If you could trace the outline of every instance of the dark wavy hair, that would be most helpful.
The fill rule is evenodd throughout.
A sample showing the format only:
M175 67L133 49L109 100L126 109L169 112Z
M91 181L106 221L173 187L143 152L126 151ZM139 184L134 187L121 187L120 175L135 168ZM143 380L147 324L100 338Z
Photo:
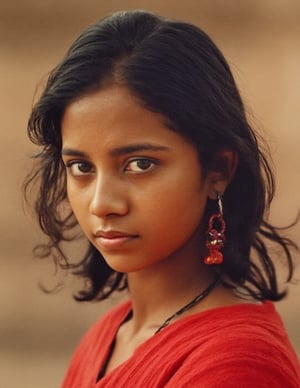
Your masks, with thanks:
M281 236L281 231L268 223L266 219L274 193L274 179L266 151L262 152L258 139L247 120L243 103L229 67L222 54L206 33L195 26L184 22L172 21L144 11L116 13L95 23L85 30L74 42L60 64L51 72L44 90L29 116L28 133L31 141L40 146L40 152L35 156L37 164L25 181L25 198L33 203L28 194L32 187L37 188L34 206L42 230L48 237L48 242L39 246L36 252L37 256L53 258L57 266L72 270L86 281L74 298L81 301L106 299L113 291L126 288L126 274L116 272L109 267L100 253L90 243L79 263L71 264L63 247L64 242L74 240L78 237L75 233L77 222L68 204L65 169L61 157L61 120L66 107L76 98L110 84L125 85L140 101L149 110L161 113L170 122L170 128L193 143L198 151L203 170L208 172L214 162L216 154L222 149L228 148L237 152L239 160L236 172L223 197L227 239L224 249L224 260L221 270L227 285L236 288L258 300L281 300L287 292L279 290L275 264L270 256L269 241L279 247L287 268L287 281L292 280L293 268L291 248L298 248L291 240ZM208 200L205 218L210 214L214 201Z

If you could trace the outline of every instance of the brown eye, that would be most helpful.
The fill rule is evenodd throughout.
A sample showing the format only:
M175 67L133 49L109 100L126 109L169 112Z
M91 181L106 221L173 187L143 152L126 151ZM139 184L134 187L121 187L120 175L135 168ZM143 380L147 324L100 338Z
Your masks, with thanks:
M145 172L151 170L155 165L156 164L152 160L145 158L138 158L140 159L135 159L129 162L126 167L126 171L134 172L139 173Z
M85 173L86 173L90 172L91 168L92 167L88 164L83 162L81 162L77 164L77 168L80 172Z
M72 176L81 176L90 174L94 172L93 168L92 167L89 163L81 161L70 161L70 162L66 164L66 166Z

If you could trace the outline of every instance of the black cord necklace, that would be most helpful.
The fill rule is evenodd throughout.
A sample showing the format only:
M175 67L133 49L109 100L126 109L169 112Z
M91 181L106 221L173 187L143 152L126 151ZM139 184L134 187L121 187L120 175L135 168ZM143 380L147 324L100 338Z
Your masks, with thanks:
M177 311L163 322L155 332L155 334L159 333L159 332L167 326L168 326L171 321L176 317L180 316L182 314L186 311L190 309L204 299L213 289L218 283L221 276L217 276L217 278L202 292L194 298L194 299L184 306Z

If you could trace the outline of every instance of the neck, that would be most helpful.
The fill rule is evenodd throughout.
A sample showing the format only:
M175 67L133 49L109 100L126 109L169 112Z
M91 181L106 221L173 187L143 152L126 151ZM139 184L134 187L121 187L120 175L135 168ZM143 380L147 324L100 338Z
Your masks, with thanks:
M136 332L142 329L147 328L156 331L166 319L192 300L206 288L214 280L215 275L211 274L203 264L196 260L192 265L188 265L176 266L175 264L170 272L170 265L165 269L163 264L159 263L160 269L154 268L149 270L129 274L128 277L129 290L132 302L133 314L132 324ZM188 313L195 311L192 308ZM206 308L208 303L205 303Z

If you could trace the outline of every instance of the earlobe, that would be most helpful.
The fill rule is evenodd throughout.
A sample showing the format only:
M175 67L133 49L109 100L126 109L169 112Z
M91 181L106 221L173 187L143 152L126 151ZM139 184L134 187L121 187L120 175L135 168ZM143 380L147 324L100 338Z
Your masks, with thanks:
M210 185L209 196L210 199L217 199L217 193L223 195L227 187L233 178L238 164L238 156L236 151L228 149L225 149L218 152L214 160L213 166L211 166L208 176Z

